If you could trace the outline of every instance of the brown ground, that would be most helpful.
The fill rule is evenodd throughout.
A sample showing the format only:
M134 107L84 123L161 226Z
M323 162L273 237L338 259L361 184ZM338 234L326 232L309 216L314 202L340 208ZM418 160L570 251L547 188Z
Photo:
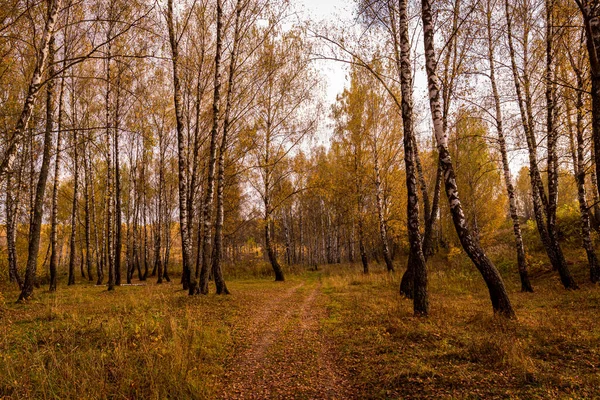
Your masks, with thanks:
M252 305L257 308L251 312L246 326L240 328L234 333L235 353L228 361L223 382L222 398L231 399L347 399L353 397L352 389L348 383L345 372L338 367L332 347L320 331L320 319L325 317L324 302L321 285L313 282L295 284L279 292L257 293L257 297L264 299L262 303Z
M225 398L283 399L596 399L600 392L600 289L589 283L586 254L580 251L569 255L580 290L564 291L557 276L547 264L532 262L531 275L536 293L521 293L516 270L502 267L518 319L509 321L493 315L488 292L479 274L466 259L464 265L438 256L429 266L431 312L429 318L414 318L410 300L399 297L398 286L401 274L388 274L382 265L366 276L358 266L323 266L320 271L291 276L284 284L263 279L228 280L231 296L189 296L176 284L121 287L112 292L83 282L73 286L62 286L54 294L40 288L30 302L17 305L18 289L14 286L0 285L0 399L57 399L216 399Z

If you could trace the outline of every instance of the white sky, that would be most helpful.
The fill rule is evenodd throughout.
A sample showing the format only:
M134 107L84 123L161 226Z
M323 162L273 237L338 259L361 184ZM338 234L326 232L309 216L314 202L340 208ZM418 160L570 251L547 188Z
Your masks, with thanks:
M356 2L352 0L297 0L295 5L300 13L300 19L305 20L310 20L317 24L337 25L344 20L348 25L355 23L355 16L354 12ZM347 83L348 64L332 61L315 61L317 66L325 81L326 117L320 127L317 137L317 143L328 147L332 129L332 121L329 117L331 105L335 103L337 95L342 92ZM426 78L424 70L417 69L414 79L415 91L414 95L415 107L423 109L428 108L426 85ZM417 122L416 128L419 134L428 135L431 130L429 125L430 119L426 111Z
M331 105L335 102L337 94L341 93L347 83L346 77L348 70L347 64L331 61L317 61L317 67L325 81L326 117L321 124L314 144L319 144L329 147L333 126L333 122L329 116ZM339 24L340 21L348 21L348 23L354 23L355 0L296 0L295 4L301 13L300 18L328 25ZM422 139L431 140L431 121L427 93L427 80L423 65L418 65L415 71L413 99L416 113L416 133ZM512 144L509 148L510 165L513 176L517 176L519 169L526 164L525 152L511 150ZM412 45L422 49L422 35L420 31L415 36L416 42ZM505 118L508 122L508 114L505 109Z
M329 25L336 24L340 21L351 21L353 16L354 1L348 0L296 0L296 6L301 14L302 19L310 20L318 24L322 23ZM326 114L328 115L330 111L330 106L335 102L337 94L342 92L346 83L347 65L339 62L331 61L316 61L318 69L322 75L325 81ZM331 132L331 122L330 118L326 118L320 129L318 136L318 143L328 146Z
M297 3L300 8L304 10L308 18L318 23L333 23L351 20L353 16L354 1L344 0L298 0ZM344 87L347 69L344 64L331 61L326 61L321 64L321 69L327 80L327 100L333 102L335 100L336 95L342 91Z

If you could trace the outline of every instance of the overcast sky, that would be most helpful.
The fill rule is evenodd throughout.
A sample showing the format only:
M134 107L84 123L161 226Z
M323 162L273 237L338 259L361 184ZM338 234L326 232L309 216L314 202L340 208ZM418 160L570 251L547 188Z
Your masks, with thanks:
M309 19L317 23L334 24L339 25L343 20L347 23L353 23L354 15L355 0L296 0L296 5L302 14L301 19ZM317 137L319 143L328 146L332 130L332 122L328 115L330 111L330 107L335 101L337 94L342 92L346 84L347 64L337 63L333 61L320 61L315 64L324 78L326 84L325 95L328 109L326 111L327 117L320 127ZM417 111L416 131L419 136L426 139L431 137L431 127L427 91L427 84L425 72L422 67L415 69L414 84L414 106ZM516 175L526 160L523 151L512 151L510 155L511 161L511 172ZM422 47L422 36L417 32L414 45L418 48Z
M308 17L317 22L332 23L337 23L341 21L350 21L353 17L354 1L344 0L299 0L298 3L305 11ZM323 62L323 72L326 76L328 85L327 96L328 100L335 100L336 94L342 91L345 83L345 77L347 70L344 64L331 61Z
M296 0L296 6L301 14L302 19L309 19L316 23L337 24L341 21L348 21L352 20L352 14L354 5L354 1L348 0ZM330 107L335 101L337 94L342 92L346 83L347 65L333 61L316 61L316 65L325 80L325 96L327 104L326 114L329 114ZM328 119L320 126L319 141L321 144L328 145L331 129L329 125L331 121Z

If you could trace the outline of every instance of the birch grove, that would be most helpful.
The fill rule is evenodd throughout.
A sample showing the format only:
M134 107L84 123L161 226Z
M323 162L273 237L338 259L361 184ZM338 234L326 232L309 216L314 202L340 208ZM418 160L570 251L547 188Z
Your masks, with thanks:
M37 3L16 1L0 15L0 47L2 51L0 123L1 246L0 271L20 292L19 300L28 302L37 286L46 285L52 293L64 286L96 283L118 293L121 285L165 284L176 280L189 295L230 294L229 278L251 273L281 281L304 270L318 271L322 265L348 264L367 277L384 271L403 296L412 299L414 315L426 317L436 305L428 284L432 271L475 270L478 288L487 289L494 312L511 319L517 316L510 300L517 285L523 293L533 293L538 277L551 270L569 291L600 280L597 246L599 230L600 86L600 9L596 2L580 0L466 0L420 1L362 0L351 3L352 19L327 26L308 20L291 0L114 1L44 1ZM327 79L340 83L338 93L328 93ZM334 65L341 76L327 78L327 66ZM577 257L587 259L583 276Z

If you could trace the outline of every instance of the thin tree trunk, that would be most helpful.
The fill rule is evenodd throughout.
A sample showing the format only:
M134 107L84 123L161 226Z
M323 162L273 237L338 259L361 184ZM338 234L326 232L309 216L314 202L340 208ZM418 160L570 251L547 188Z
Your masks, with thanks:
M431 240L433 236L433 227L437 213L437 207L434 213L432 208L419 154L416 136L412 134L413 142L412 146L414 155L414 162L416 166L417 175L423 200L425 233L423 239L423 245L422 247L425 258L429 255L433 255L433 240ZM389 11L392 18L391 25L394 48L395 63L399 78L402 80L401 50L399 34L399 27L394 16L396 11L392 5L392 3L388 3ZM436 176L436 185L438 193L441 180L440 167L438 162L438 172ZM405 273L411 274L410 282L412 282L412 271L408 272L411 267L410 262ZM399 2L399 7L398 12L402 11L404 4ZM409 290L412 294L412 289Z
M202 238L202 260L200 272L196 269L194 285L190 285L190 294L208 294L209 266L209 258L211 249L212 227L213 195L215 183L215 171L217 138L220 114L221 76L221 60L223 28L223 20L222 0L216 0L216 7L217 8L216 35L215 67L212 115L213 118L210 138L209 157L205 198L202 211L203 215ZM220 283L224 285L224 281Z
M91 242L90 203L90 189L91 183L89 167L89 162L87 153L84 147L84 178L84 202L85 224L85 243L86 261L87 273L89 281L93 281L92 272Z
M590 175L591 182L592 186L592 190L593 212L591 215L592 226L596 231L600 231L600 198L598 190L596 172L595 174L595 169L592 169ZM596 165L595 164L593 153L594 151L592 148L592 165Z
M131 285L131 281L133 266L133 252L131 240L132 216L132 208L133 196L131 196L131 189L130 192L130 201L127 203L125 220L126 218L126 233L125 238L126 248L125 252L126 256L126 283Z
M303 218L303 214L304 213L300 212L299 219L299 247L298 262L303 265L304 259L304 231Z
M200 189L199 198L200 202L198 206L199 214L198 228L198 232L196 240L196 256L195 263L196 271L199 271L201 269L202 257L202 242L203 244L202 228L204 224L204 214L202 211L204 207L205 198L204 193L204 187L200 184ZM202 170L204 172L204 166Z
M416 150L413 146L416 141L414 137L413 118L412 85L412 79L410 57L410 49L407 6L408 0L399 0L400 63L401 67L402 118L404 131L404 151L407 193L407 228L410 246L410 256L413 278L413 304L414 314L418 316L427 316L429 309L427 286L427 272L425 260L422 249L419 221L418 188L414 162Z
M368 260L364 243L363 208L364 207L361 192L361 184L359 175L360 171L359 171L358 148L355 147L354 152L354 159L355 187L357 218L358 232L359 250L364 274L368 274L369 272Z
M155 259L154 268L157 272L157 284L161 284L163 280L163 271L161 255L161 223L159 218L156 224L155 247L155 253L154 255ZM160 187L159 189L159 199L160 197Z
M105 97L106 107L106 135L105 139L106 153L106 165L107 171L105 197L105 227L106 237L105 244L106 252L105 256L106 262L105 264L108 268L108 291L114 290L115 280L114 264L113 219L113 146L111 145L112 129L112 125L111 121L113 117L110 106L111 96L111 44L109 40L107 52L106 69L107 84ZM110 28L106 38L110 40L111 31Z
M147 280L149 271L149 248L148 244L147 221L147 215L148 211L147 206L147 199L146 168L147 160L146 151L144 150L142 161L142 167L141 171L142 177L142 223L143 245L143 256L144 272L141 279L143 281ZM146 148L145 143L142 147Z
M17 185L12 186L12 170L7 174L6 193L6 201L5 205L6 217L6 226L7 254L9 269L9 276L10 282L16 282L19 288L22 289L23 282L20 276L17 265L16 238L16 221L18 206L19 183L17 181ZM17 193L13 193L14 190Z
M200 149L201 145L200 134L200 123L202 116L202 101L205 88L202 77L206 50L204 39L202 35L202 40L199 59L198 61L199 69L197 76L196 93L195 116L195 122L193 142L193 154L190 180L188 188L188 197L187 201L188 209L188 226L192 227L194 222L195 201L197 197L196 192L198 186L203 187L197 184L199 176L198 167L200 163L198 159L201 153ZM200 261L199 259L201 248L197 249L196 266ZM199 246L201 242L201 227L198 231L198 238L197 242ZM194 243L193 236L191 234L191 242ZM187 275L186 279L191 278ZM202 195L200 192L200 199Z
M488 9L486 10L488 43L488 56L490 67L490 78L495 109L495 115L496 127L501 154L504 178L509 201L509 210L513 225L513 231L515 238L515 243L517 254L517 260L522 292L534 292L528 276L528 269L523 241L521 232L514 188L511 177L505 139L503 129L503 119L501 109L501 102L497 87L494 54L494 42L492 36L492 12L490 3L488 0Z
M86 279L85 266L84 255L83 248L84 247L80 246L80 255L79 253L80 259L80 272L83 279ZM80 220L79 222L81 222ZM81 237L80 238L81 240Z
M183 275L187 278L182 282L184 290L190 285L191 257L192 249L188 221L188 213L187 200L188 196L187 189L187 160L185 156L184 118L182 111L182 90L180 81L178 60L179 56L177 35L175 29L173 11L173 0L168 0L168 4L166 16L169 35L169 39L172 55L173 80L174 88L174 101L177 129L178 159L178 177L180 230L182 246L182 253Z
M29 181L29 219L29 223L32 224L35 205L35 181L36 177L35 162L36 162L34 154L34 137L33 132L31 128L28 129L29 133L29 144L28 148L29 154L28 153L29 163L29 175L28 173Z
M580 211L582 237L583 247L586 253L590 270L590 282L597 283L600 279L600 264L596 255L591 237L591 231L590 214L586 196L585 179L585 152L584 127L583 80L581 74L577 70L576 113L576 147L573 133L568 100L567 104L568 129L570 138L571 150L573 165L578 192L578 199Z
M282 267L277 260L277 256L273 248L271 233L272 218L271 199L271 168L270 164L271 126L271 122L268 118L266 125L264 171L264 191L263 195L264 215L265 245L267 252L268 259L271 265L275 275L275 281L284 281L285 279ZM309 257L314 257L313 250L316 251L316 249L309 249ZM312 241L309 241L309 242L312 247Z
M380 238L382 243L383 256L386 266L388 272L393 272L394 268L392 260L390 255L387 234L387 226L384 214L383 194L379 165L377 144L374 143L374 160L375 183L376 189L375 193L376 195L376 201L378 216Z
M419 154L416 137L413 133L412 138L413 142L411 146L420 187L423 199L424 217L424 221L425 229L421 248L425 259L434 254L433 240L439 205L439 194L441 190L441 165L438 161L434 193L434 200L431 204L424 176ZM407 267L401 278L400 293L408 298L413 299L413 287L414 275L413 266L414 262L412 256L409 251L409 256L407 262ZM401 41L395 21L392 21L391 27L393 36L396 65L400 79L402 81ZM406 7L403 3L399 3L399 11ZM392 17L395 10L390 9ZM412 77L410 82L412 86Z
M120 124L120 98L121 70L119 69L117 73L115 115L114 146L115 201L115 223L116 227L115 236L115 286L121 286L121 266L122 244L122 210L120 165L119 146Z
M595 160L600 160L600 8L597 1L593 0L575 0L579 7L582 13L584 27L586 35L586 45L588 52L588 57L590 65L591 85L592 111L592 135L594 156ZM600 176L600 163L596 162L596 177ZM596 180L596 190L600 193L600 180Z
M34 108L37 96L41 87L42 81L46 67L51 65L53 61L49 61L51 50L51 45L54 41L54 31L60 9L61 9L62 0L47 0L48 8L48 13L33 73L29 84L28 91L21 113L0 161L0 178L8 170L12 170L11 166L14 161L18 144L22 141L22 137L26 129ZM48 77L53 79L54 69L48 73ZM49 79L48 84L53 80Z
M559 262L558 269L563 285L568 289L575 289L577 286L574 281L567 266L558 238L556 230L556 214L558 198L558 177L557 132L555 126L555 115L556 93L554 79L553 60L554 56L553 52L554 30L553 26L554 20L554 0L546 0L545 4L546 12L546 64L545 89L547 120L546 119L547 133L547 169L548 191L548 199L546 215L546 220L549 237Z
M75 284L75 273L74 273L76 257L76 245L77 223L78 204L79 172L78 139L77 130L73 130L74 161L74 172L73 197L71 217L70 251L69 262L69 272L68 285L72 285Z
M165 167L164 162L164 134L160 128L158 135L159 135L159 165L158 167L159 171L158 194L157 216L156 223L155 248L155 262L154 269L156 269L158 275L157 280L157 284L161 284L163 280L163 270L161 250L162 228L163 209L164 181L164 171Z
M163 261L164 268L163 277L167 282L171 282L168 272L169 262L170 258L171 238L171 232L170 221L167 216L165 219L165 248L164 263Z
M94 222L94 230L95 252L96 269L97 277L96 285L102 285L104 276L104 267L103 269L104 261L104 257L101 251L100 241L98 235L98 226L96 217L97 215L96 211L95 188L93 183L90 188L91 211L92 215L92 219ZM90 178L90 182L94 182L93 176L91 172L91 165L89 165ZM87 153L91 156L91 152ZM89 162L93 161L90 158ZM102 242L105 240L103 238Z
M415 161L417 168L422 193L424 200L425 226L423 238L423 247L422 245L425 261L435 253L434 243L435 225L438 218L440 194L441 193L442 175L442 168L438 158L435 183L434 185L433 200L430 207L428 205L429 201L425 201L428 197L427 193L427 189L420 164L420 158L418 153L418 149L415 139L414 149Z
M56 291L57 281L58 254L59 250L57 244L57 226L58 204L58 190L60 170L61 160L62 132L62 112L64 97L64 74L62 74L60 84L58 113L59 119L56 137L56 155L55 160L52 198L51 203L50 240L51 252L49 268L50 276L49 291Z
M364 243L364 231L362 219L363 218L359 217L358 224L359 246L359 250L361 258L361 262L363 267L363 273L368 275L369 271L368 259L367 255L366 250Z
M46 118L46 126L44 137L42 163L36 188L32 220L30 225L28 255L24 282L18 301L27 301L33 293L34 283L36 276L43 212L44 197L50 162L50 150L52 142L52 133L54 126L53 114L54 110L54 89L55 83L53 77L54 72L52 65L54 61L54 26L60 4L60 0L49 2L48 17L42 44L42 48L34 74L23 112L18 122L16 131L13 137L20 136L19 130L25 129L33 107L33 103L41 77L43 67L47 57L49 66L48 73L50 79L47 85ZM0 165L0 176L7 167ZM8 158L12 158L9 147L7 151ZM36 91L32 94L32 85ZM6 155L3 164L7 160Z
M436 71L436 57L434 47L434 29L430 1L422 0L422 15L427 76L428 76L429 97L435 135L442 166L446 193L455 228L460 241L465 251L482 275L487 285L494 311L504 316L511 318L515 317L514 311L511 304L502 279L496 268L469 230L457 189L455 174L447 144L448 140L447 134L443 131L439 87L439 82Z
M555 232L550 232L550 228L554 229L554 224L544 223L544 206L547 212L553 208L549 206L550 200L546 197L538 165L536 140L534 135L533 116L529 83L529 76L527 72L528 54L527 56L528 37L526 32L524 36L524 61L525 67L522 74L524 83L524 95L521 89L520 79L521 75L517 68L512 32L512 20L508 0L505 0L505 8L507 24L507 32L511 64L518 104L521 116L521 120L525 134L529 152L530 182L531 180L533 207L536 223L542 242L554 269L558 270L563 284L566 288L573 289L577 288L566 263ZM553 162L550 158L549 169L552 169ZM555 198L554 192L551 197ZM551 218L546 214L547 219Z
M136 200L134 216L133 231L132 233L133 237L133 264L131 274L132 277L137 269L138 275L138 280L142 280L143 276L141 271L140 250L139 226L140 216L139 218L140 210L140 195L137 190L137 184L136 187Z
M439 204L441 190L442 176L442 171L441 164L438 159L436 177L434 188L434 196L429 213L424 201L424 213L429 216L425 218L425 225L422 248L426 262L435 252L434 243L435 224L438 218ZM402 277L400 287L400 293L410 299L413 299L413 262L409 254L407 264L407 268ZM415 145L414 149L415 161L418 171L419 160L418 149ZM425 181L420 178L422 192L426 192L427 187L423 185ZM440 231L441 234L441 226Z
M270 262L275 274L275 281L284 281L285 279L282 268L278 262L273 246L272 242L270 225L270 218L267 214L265 217L265 225L264 229L265 235L265 245L269 261Z
M230 128L230 116L232 104L232 96L234 88L237 54L240 38L240 16L243 10L243 6L242 1L238 0L236 6L236 13L234 29L234 38L229 67L228 84L226 95L226 105L224 117L223 130L219 151L217 181L217 213L215 223L215 232L214 247L212 263L212 269L215 280L216 290L217 294L229 294L224 279L221 266L221 260L223 243L224 203L225 171L224 161L227 148L228 132Z

